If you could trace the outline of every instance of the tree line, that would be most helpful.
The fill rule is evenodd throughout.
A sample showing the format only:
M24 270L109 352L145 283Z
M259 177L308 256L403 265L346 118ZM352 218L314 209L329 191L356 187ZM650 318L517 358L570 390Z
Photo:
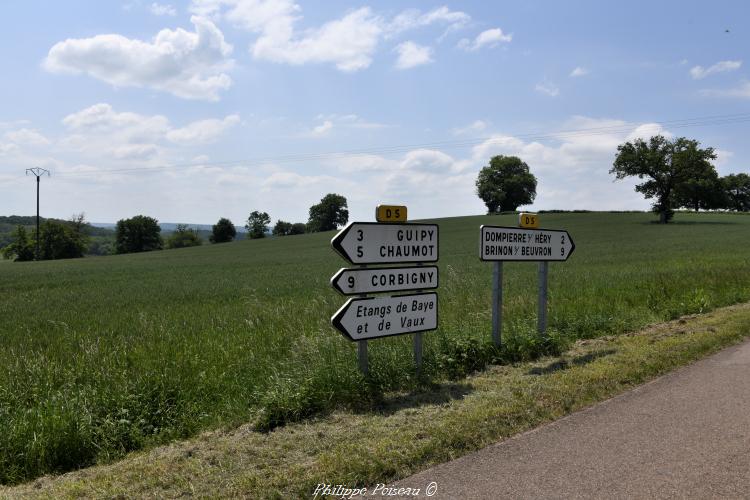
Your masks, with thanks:
M643 181L634 188L648 199L653 199L652 210L659 214L659 223L666 223L673 219L675 209L704 210L726 210L742 212L750 211L750 176L744 173L732 174L720 177L711 161L717 158L714 148L700 148L700 142L683 137L671 139L657 134L648 140L638 139L619 145L610 173L614 174L617 180L635 176ZM526 163L516 156L497 155L491 158L489 164L480 170L475 184L477 195L484 201L489 214L514 211L520 206L533 203L536 195L537 180Z
M49 260L83 257L90 247L90 236L93 228L84 219L84 215L80 214L67 221L47 219L40 226L39 235L34 231L28 231L24 225L17 224L10 238L10 243L2 248L2 257L16 261ZM176 230L165 239L161 236L161 229L157 219L144 215L137 215L130 218L118 220L115 229L112 253L121 254L199 246L203 241L197 231L184 224L178 224ZM310 207L308 223L294 223L278 220L270 233L275 236L284 236L332 230L347 223L349 214L346 197L331 193L322 198L320 202ZM252 211L244 226L251 240L266 237L269 232L271 219L267 212ZM212 227L209 241L214 244L234 241L237 235L236 228L229 218L221 218ZM39 245L39 251L37 256L37 241Z

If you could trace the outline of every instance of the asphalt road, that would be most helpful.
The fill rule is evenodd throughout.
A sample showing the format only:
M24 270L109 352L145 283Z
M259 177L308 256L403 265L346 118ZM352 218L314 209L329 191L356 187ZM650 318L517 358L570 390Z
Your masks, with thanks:
M563 498L750 498L750 342L745 342L595 406L459 459L427 470L401 481L395 485L421 488L423 499L426 486L434 481L437 485L436 499Z

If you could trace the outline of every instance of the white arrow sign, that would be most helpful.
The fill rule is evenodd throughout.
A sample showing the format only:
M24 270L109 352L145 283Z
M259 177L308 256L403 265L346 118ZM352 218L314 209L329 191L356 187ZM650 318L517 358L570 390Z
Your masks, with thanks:
M567 231L561 230L523 229L515 227L508 227L486 226L482 225L480 229L480 259L484 261L566 261L576 247Z
M339 232L331 241L334 250L350 262L354 264L401 263L412 262L438 262L438 224L390 224L359 222L352 222Z
M331 286L344 295L353 295L384 292L433 289L438 287L438 266L420 266L418 267L402 267L347 269L342 267L331 279Z
M331 319L332 325L352 341L356 341L402 334L433 330L437 328L438 320L438 300L437 293L416 294L390 297L362 298L353 298L348 300L334 315Z

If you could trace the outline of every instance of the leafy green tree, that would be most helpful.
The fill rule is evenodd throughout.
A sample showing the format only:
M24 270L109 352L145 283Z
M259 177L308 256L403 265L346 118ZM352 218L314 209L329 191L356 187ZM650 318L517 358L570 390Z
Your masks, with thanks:
M196 230L190 229L186 224L178 224L176 229L167 239L167 248L172 249L198 246L202 245L202 241Z
M477 193L487 207L489 215L505 211L515 211L519 206L531 204L535 200L537 182L536 177L529 171L529 166L518 157L498 155L491 158L489 164L481 169L476 180Z
M743 173L732 174L722 177L721 179L727 198L727 203L726 208L732 210L745 212L750 211L750 175Z
M307 225L307 229L311 232L319 232L333 230L347 223L349 215L346 198L341 195L331 193L322 198L320 203L313 205L309 210L309 219Z
M691 209L697 212L699 209L710 210L724 208L727 203L727 197L724 186L715 169L709 162L704 162L700 168L702 171L675 187L674 193L676 206Z
M302 234L306 233L306 224L302 223L292 223L280 220L278 220L273 229L272 234L276 236L284 236Z
M236 236L236 228L230 220L226 218L220 218L216 225L212 225L212 233L209 237L209 241L212 243L220 243L232 241Z
M289 235L294 235L303 234L307 231L307 227L305 223L293 223Z
M249 239L257 239L265 237L268 230L268 227L271 221L269 214L265 212L253 211L250 215L245 226L248 232Z
M53 260L83 257L88 247L88 238L83 231L83 219L81 214L81 218L68 223L51 220L47 220L40 226L40 260Z
M29 238L24 226L18 225L12 235L12 238L10 243L1 250L4 258L16 261L30 261L34 259L35 250L34 245Z
M161 230L156 219L142 215L138 215L128 219L122 219L117 222L115 241L115 252L119 254L150 251L163 249L163 242L160 234Z
M617 180L632 176L648 180L636 186L636 191L643 193L647 199L655 198L653 210L660 214L660 223L667 223L674 215L673 209L679 206L676 194L677 190L683 189L688 181L703 179L712 168L709 161L717 158L713 148L699 149L699 142L682 137L670 140L661 135L655 135L647 142L639 138L632 142L627 142L618 146L618 152L610 172L615 174Z
M286 236L290 234L292 229L292 223L281 220L278 220L273 229L271 233L275 236Z

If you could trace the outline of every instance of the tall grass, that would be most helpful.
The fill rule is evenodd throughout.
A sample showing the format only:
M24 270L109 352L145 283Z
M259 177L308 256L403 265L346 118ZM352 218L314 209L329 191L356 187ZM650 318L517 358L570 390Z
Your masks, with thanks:
M504 348L496 351L490 343L491 265L477 259L479 224L514 225L514 216L465 217L440 220L440 329L425 334L424 370L420 378L415 372L409 335L370 342L371 377L365 378L356 370L356 347L329 326L329 316L345 301L329 287L328 278L345 263L329 249L330 233L234 243L143 254L64 261L0 264L0 483L15 483L49 472L60 472L119 457L126 452L194 434L203 429L254 421L263 429L343 406L370 409L386 390L407 389L436 378L455 378L493 362L521 360L560 349L575 339L621 333L654 322L750 299L750 217L715 214L678 214L675 223L664 227L650 223L651 214L543 214L542 226L568 229L577 245L569 262L550 264L550 337L541 341L535 333L536 264L505 264Z

